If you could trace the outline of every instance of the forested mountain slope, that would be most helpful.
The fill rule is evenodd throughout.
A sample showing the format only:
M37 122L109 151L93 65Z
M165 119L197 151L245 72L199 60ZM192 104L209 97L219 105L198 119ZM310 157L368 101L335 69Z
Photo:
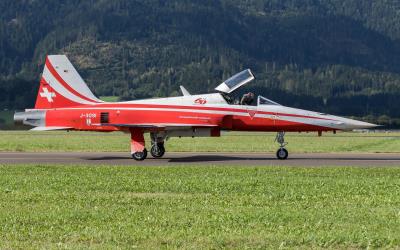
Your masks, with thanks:
M224 79L230 75L245 68L252 68L258 81L247 87L284 104L350 116L386 116L400 118L400 2L393 0L220 0L188 0L174 1L152 0L90 0L86 1L74 0L67 1L55 0L1 0L0 5L0 90L0 107L11 109L32 105L39 77L46 54L66 53L97 95L115 95L125 99L159 96L178 95L179 85L183 84L193 93L210 91Z

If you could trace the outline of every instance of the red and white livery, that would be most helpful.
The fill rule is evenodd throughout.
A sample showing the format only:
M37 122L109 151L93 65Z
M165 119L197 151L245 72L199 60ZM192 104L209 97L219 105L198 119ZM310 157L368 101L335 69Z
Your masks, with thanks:
M277 132L277 142L281 145L276 154L279 159L285 159L289 156L285 146L284 136L285 132L318 131L316 132L361 129L374 127L377 125L335 116L283 106L259 95L254 106L248 105L250 102L235 103L230 96L237 89L255 78L250 70L243 71L230 78L217 87L217 93L197 95L192 95L181 85L183 96L110 103L98 99L90 90L66 56L62 55L52 55L47 57L34 109L26 109L25 112L15 113L14 121L22 121L25 125L35 126L32 130L39 131L63 130L98 131L104 132L119 131L130 133L131 137L131 149L132 157L137 160L144 160L147 156L147 151L145 147L144 133L150 133L151 141L151 156L156 157L162 157L165 152L164 141L171 137L187 137L220 136L220 132L224 130L233 131L262 131Z

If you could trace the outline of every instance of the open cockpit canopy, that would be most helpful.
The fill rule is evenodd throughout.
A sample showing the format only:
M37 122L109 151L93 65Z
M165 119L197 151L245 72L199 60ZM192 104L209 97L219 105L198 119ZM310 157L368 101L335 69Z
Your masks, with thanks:
M239 73L238 73L226 80L217 87L216 86L215 90L228 94L232 93L234 91L240 87L255 79L255 78L250 69L247 69L243 71Z
M281 106L280 104L273 101L262 96L258 96L256 104L253 100L255 93L249 93L244 95L239 99L232 94L234 91L255 79L255 77L249 68L245 70L234 75L219 85L215 90L219 91L226 102L230 104L243 105L258 105L256 106L263 105L277 105Z

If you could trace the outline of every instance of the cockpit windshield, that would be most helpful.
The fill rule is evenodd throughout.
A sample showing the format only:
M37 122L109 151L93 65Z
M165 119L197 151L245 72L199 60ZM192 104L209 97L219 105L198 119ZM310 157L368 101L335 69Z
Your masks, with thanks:
M243 85L255 79L255 78L250 69L248 69L238 73L226 80L217 87L216 90L225 93L230 93L232 92Z
M258 96L257 105L277 105L281 106L281 105L273 101L262 96Z

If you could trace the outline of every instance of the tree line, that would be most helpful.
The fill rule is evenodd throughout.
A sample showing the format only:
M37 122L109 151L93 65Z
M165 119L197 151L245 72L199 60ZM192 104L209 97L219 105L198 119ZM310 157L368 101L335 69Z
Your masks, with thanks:
M67 54L90 87L98 96L119 96L121 100L179 95L179 85L184 85L193 93L208 92L229 76L246 68L251 68L258 79L247 88L287 105L329 112L341 115L361 117L395 123L400 116L397 108L400 100L400 5L398 1L326 0L306 0L301 2L294 0L193 0L177 1L141 0L85 1L5 0L0 2L0 67L0 109L17 109L32 106L36 95L38 80L46 54Z

